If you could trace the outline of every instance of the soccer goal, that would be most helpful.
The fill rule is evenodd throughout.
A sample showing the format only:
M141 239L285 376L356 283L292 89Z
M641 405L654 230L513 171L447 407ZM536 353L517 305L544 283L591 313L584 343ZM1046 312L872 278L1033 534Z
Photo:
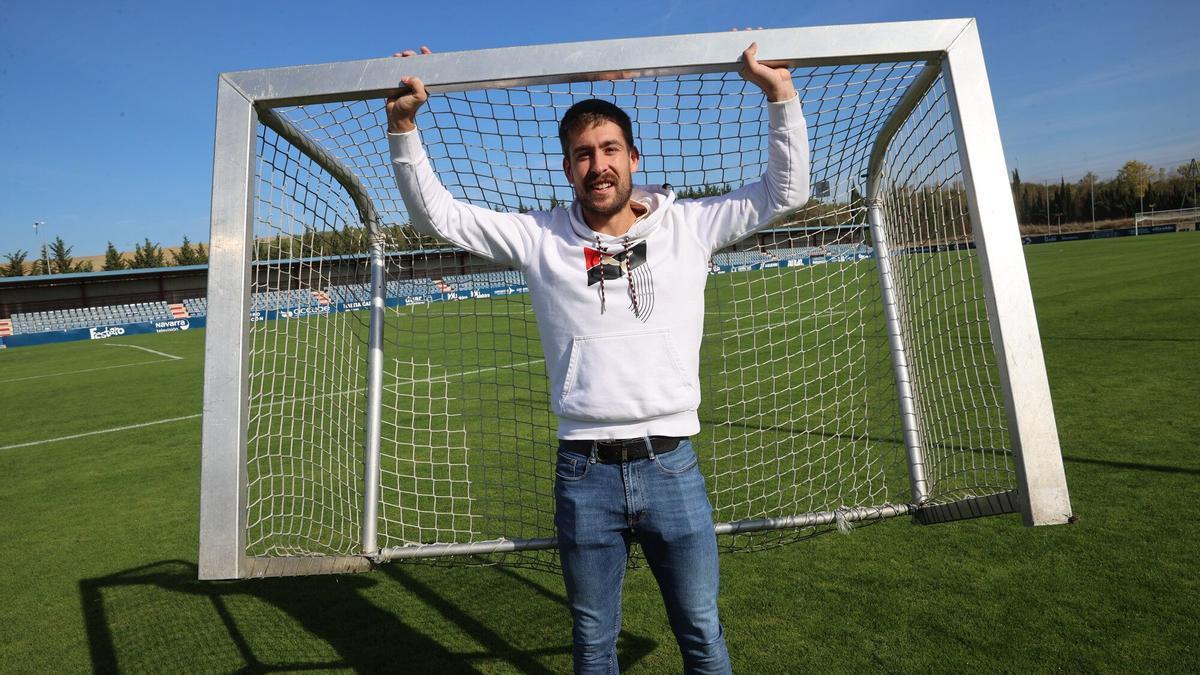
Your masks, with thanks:
M861 523L904 516L923 523L1016 512L1030 525L1066 522L1071 512L1035 316L977 29L969 19L678 36L489 50L229 73L219 76L204 397L200 573L206 579L361 571L388 561L422 558L554 568L553 485L554 430L543 358L527 290L520 273L414 232L393 182L384 130L384 101L404 75L420 75L432 94L418 120L434 169L456 198L501 211L554 208L574 199L562 172L556 122L569 105L584 98L607 98L630 113L642 160L635 182L670 185L680 198L718 194L759 178L765 170L766 105L760 92L737 76L737 56L754 39L761 59L788 62L803 101L810 133L812 198L804 208L712 257L701 364L703 432L695 438L724 551L773 547Z

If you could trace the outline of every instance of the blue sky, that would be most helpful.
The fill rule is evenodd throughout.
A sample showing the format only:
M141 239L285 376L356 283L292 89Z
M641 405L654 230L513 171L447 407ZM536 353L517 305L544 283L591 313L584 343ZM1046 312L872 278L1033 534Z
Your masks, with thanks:
M175 246L185 236L207 242L216 77L218 72L377 57L421 44L448 51L531 44L717 31L737 26L786 27L973 16L978 18L1006 156L1026 180L1076 178L1089 170L1107 178L1128 158L1170 168L1200 155L1200 3L1191 0L1126 2L910 2L864 0L852 3L768 0L752 3L707 0L586 3L560 2L285 2L76 2L0 0L0 253L39 247L31 223L44 220L46 237L62 236L78 256L101 253L109 239L124 250L145 238Z

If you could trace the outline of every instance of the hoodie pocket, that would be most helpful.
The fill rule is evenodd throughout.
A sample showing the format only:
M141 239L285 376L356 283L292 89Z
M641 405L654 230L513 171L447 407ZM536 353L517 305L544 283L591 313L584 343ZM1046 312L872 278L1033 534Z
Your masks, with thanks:
M570 359L557 411L558 415L577 420L599 422L631 422L655 418L694 409L699 406L699 395L694 376L685 372L668 328L658 330L575 337L572 342Z

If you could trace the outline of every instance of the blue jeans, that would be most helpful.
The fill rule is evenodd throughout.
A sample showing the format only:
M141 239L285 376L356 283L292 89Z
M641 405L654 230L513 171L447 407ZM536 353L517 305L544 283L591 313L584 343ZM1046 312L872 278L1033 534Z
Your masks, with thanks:
M585 455L559 448L556 467L555 520L561 562L573 623L573 654L576 673L619 673L616 650L621 618L621 590L632 539L638 540L662 593L669 621L682 653L687 673L731 673L730 663L717 606L719 582L717 546L705 484L691 443L685 440L672 452L619 464L602 464Z

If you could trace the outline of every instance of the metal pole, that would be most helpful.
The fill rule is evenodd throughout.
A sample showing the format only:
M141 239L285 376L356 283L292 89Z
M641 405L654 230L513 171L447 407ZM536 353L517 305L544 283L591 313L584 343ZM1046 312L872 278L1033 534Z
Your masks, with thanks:
M1200 204L1197 200L1197 193L1200 188L1200 174L1197 174L1196 169L1196 160L1194 157L1190 163L1190 172L1193 177L1193 208L1200 207Z
M900 309L894 284L891 266L891 255L883 220L881 201L876 195L879 189L880 176L874 174L868 182L868 219L880 277L880 285L895 383L900 411L900 418L906 450L908 455L909 473L913 504L921 506L928 498L928 488L925 472L922 438L919 426L909 364L901 330Z
M912 505L903 504L874 507L845 507L834 511L812 512L793 516L714 523L714 530L717 535L810 527L844 523L867 522L913 514L918 510ZM378 551L377 561L409 560L454 555L485 555L501 553L552 549L557 546L556 538L537 538L533 539L499 539L486 541L454 544L426 544L391 547Z
M1095 177L1093 173L1089 172L1089 182L1091 202L1091 212L1092 230L1095 231L1095 210L1094 187L1094 179Z
M379 549L377 541L377 514L379 497L383 375L383 339L385 312L385 270L384 239L381 233L371 232L370 265L371 305L370 309L366 433L364 452L364 481L362 535L361 539L363 554L374 555Z
M973 224L989 323L1004 400L1016 476L1018 502L1027 526L1068 523L1072 513L1030 284L1012 200L1007 193L1003 152L977 26L972 22L947 50L944 68L947 96L953 119L969 212Z
M46 248L44 232L42 229L47 224L43 221L35 221L33 225L35 233L38 237L41 249L43 266L42 270L42 274L50 274L48 258L48 253Z

